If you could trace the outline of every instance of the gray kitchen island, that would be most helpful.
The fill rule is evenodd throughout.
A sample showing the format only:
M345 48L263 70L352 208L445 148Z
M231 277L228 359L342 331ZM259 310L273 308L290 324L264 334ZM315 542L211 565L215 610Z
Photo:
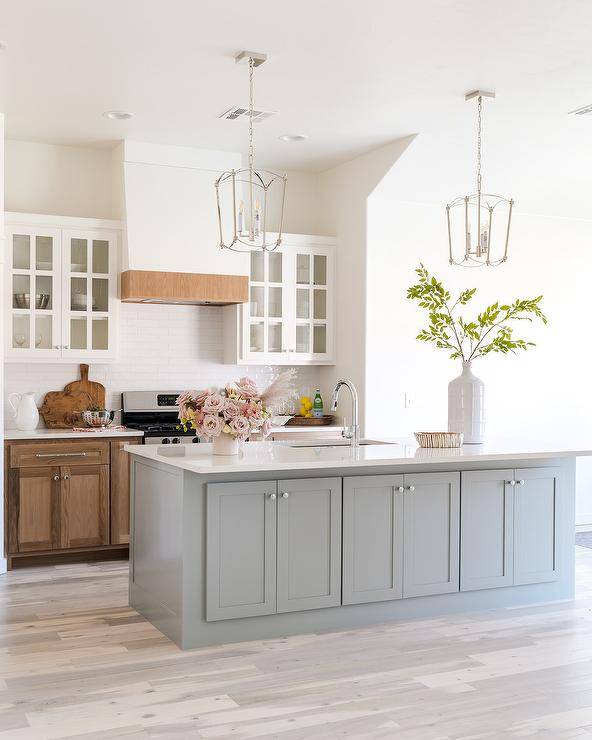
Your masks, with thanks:
M130 576L130 604L182 648L351 628L396 620L568 599L574 594L575 457L592 454L590 447L497 443L451 449L422 449L407 441L357 446L247 442L238 457L213 457L210 445L128 446L132 468Z

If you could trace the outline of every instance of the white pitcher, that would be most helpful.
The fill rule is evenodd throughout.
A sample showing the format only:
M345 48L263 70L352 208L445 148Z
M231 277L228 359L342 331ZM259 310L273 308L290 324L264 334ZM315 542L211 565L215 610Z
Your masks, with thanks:
M10 394L8 398L10 404L12 408L17 428L22 431L31 431L37 428L39 420L39 414L34 399L34 392L27 392L22 394L16 393Z

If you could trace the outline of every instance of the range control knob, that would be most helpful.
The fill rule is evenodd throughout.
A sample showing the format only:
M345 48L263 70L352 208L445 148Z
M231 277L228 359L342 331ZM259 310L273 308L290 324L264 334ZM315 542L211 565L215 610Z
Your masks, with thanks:
M180 443L180 439L178 437L174 437L172 440L172 444L178 444Z
M198 437L194 437L191 442L195 444L200 442L200 439Z
M170 444L171 440L168 438L163 438L162 440L162 444Z

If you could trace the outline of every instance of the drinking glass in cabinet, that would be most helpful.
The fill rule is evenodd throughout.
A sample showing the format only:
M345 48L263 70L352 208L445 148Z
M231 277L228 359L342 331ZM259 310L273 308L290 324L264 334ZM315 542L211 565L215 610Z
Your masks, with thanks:
M252 282L264 282L264 254L260 251L252 251L250 254L250 278Z
M93 318L92 323L92 350L108 350L108 318Z
M313 352L321 354L327 352L326 345L326 324L320 325L315 325L313 331Z
M250 313L252 317L264 317L264 288L261 286L250 286Z
M297 300L296 301L296 317L300 319L306 319L310 318L310 292L308 288L297 288L296 293Z
M36 309L47 310L51 310L52 308L53 281L51 276L47 275L36 275L35 280L35 305Z
M38 349L52 349L52 316L48 315L42 315L36 314L34 320L34 327L35 347Z
M86 273L88 268L87 241L86 239L72 238L70 242L71 248L71 272L78 273Z
M279 252L270 252L268 255L268 268L269 272L268 281L275 283L282 283L282 263L283 255Z
M14 274L12 279L13 289L13 300L12 302L13 308L20 309L30 309L30 293L31 279L29 275L24 275Z
M35 240L35 260L36 270L41 271L51 271L53 268L53 237L45 236L38 235Z
M323 320L327 318L326 303L326 299L327 293L325 289L314 289L314 319Z
M270 323L268 326L268 351L272 353L278 353L282 352L282 323Z
M87 311L87 282L86 278L71 278L71 311Z
M250 352L264 352L264 322L255 322L250 324Z
M93 273L105 274L109 274L109 243L105 240L93 240L92 245L92 269Z
M87 321L86 316L82 318L72 318L70 322L70 349L75 350L87 350Z
M22 349L30 348L30 316L27 314L13 314L12 333L12 344L13 348Z
M14 234L13 237L13 269L30 269L30 236Z
M92 311L107 312L108 310L108 288L109 286L108 279L100 278L92 278Z
M306 254L296 254L296 282L299 284L310 284L310 255Z
M310 353L310 328L309 324L297 324L296 327L296 353Z
M268 290L268 316L277 318L282 317L282 288L278 287L270 287Z
M327 285L327 257L324 255L314 255L314 285Z

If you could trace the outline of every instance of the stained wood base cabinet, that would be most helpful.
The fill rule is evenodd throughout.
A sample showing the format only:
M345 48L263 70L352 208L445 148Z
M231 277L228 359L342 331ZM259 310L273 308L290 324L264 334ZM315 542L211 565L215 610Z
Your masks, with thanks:
M5 504L7 513L5 539L9 567L13 566L15 559L44 555L51 556L75 552L97 552L101 550L125 547L129 539L129 475L125 471L129 463L123 456L122 439L72 440L7 442L5 446L6 474ZM140 438L130 438L125 441L132 444L140 442Z

